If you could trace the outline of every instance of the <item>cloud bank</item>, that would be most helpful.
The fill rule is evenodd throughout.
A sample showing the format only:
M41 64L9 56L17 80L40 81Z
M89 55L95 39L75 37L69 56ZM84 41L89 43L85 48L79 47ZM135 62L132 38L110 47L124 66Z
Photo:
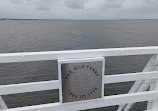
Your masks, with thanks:
M117 19L158 19L158 1L156 0L0 0L0 18L11 18L32 19L68 19L83 20L87 19L94 20Z

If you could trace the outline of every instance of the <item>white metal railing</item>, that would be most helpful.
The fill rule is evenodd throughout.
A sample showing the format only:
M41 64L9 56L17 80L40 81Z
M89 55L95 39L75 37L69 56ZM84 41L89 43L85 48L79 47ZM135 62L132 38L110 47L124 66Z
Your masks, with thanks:
M129 91L129 93L141 92L146 91L149 87L150 85L150 90L155 90L156 84L156 80L158 79L154 78L156 79L152 79L140 80L136 81L132 87ZM157 68L158 64L158 60L157 55L156 53L155 55L153 55L145 67L142 72L157 71L158 71L158 66ZM127 104L121 105L120 106L117 110L118 111L124 111L122 110L127 111L132 107L133 107L134 104L132 103L128 104L127 106ZM152 103L154 102L149 101L147 107L147 109L151 109L152 107Z
M151 67L153 67L153 62L155 66L155 61L157 62L158 47L156 46L152 46L154 47L142 47L122 48L100 49L79 50L69 51L58 51L36 52L32 52L14 53L0 54L0 63L22 62L29 61L33 61L52 60L56 60L77 58L90 58L103 57L116 56L137 55L150 54L154 54L156 58L152 59L148 65L150 68L150 70L146 70L147 72L132 73L124 74L112 75L108 75L104 76L104 84L123 82L132 81L136 81L135 87L138 91L137 85L141 85L147 80L148 80L147 84L143 87L146 87L150 84L152 79L158 79L158 71L152 69ZM84 101L77 103L76 102L69 104L71 103L63 103L65 104L55 103L47 104L24 107L8 109L4 109L1 111L56 111L71 111L89 109L103 107L115 105L120 105L120 106L122 110L124 109L126 104L129 103L133 103L137 102L146 101L158 100L158 90L154 90L145 92L137 91L132 91L138 93L132 93L124 94L109 96L107 96L102 99L97 99L93 101ZM29 83L25 83L6 85L1 85L0 88L0 95L3 95L21 93L39 91L58 89L59 89L59 81L57 80L53 80L51 81L45 81ZM153 103L156 104L157 101ZM152 106L155 108L155 105ZM141 87L143 86L139 86L139 88Z

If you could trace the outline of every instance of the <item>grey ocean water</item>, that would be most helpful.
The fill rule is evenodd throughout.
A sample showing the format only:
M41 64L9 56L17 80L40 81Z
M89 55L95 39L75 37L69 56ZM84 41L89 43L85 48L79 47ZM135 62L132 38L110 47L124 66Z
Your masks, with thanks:
M117 20L109 21L111 20L103 21L82 21L60 20L0 20L0 53L26 52L39 51L48 51L67 50L90 49L107 48L126 47L149 46L154 46L158 45L158 20ZM20 83L40 81L58 79L57 74L57 61L42 61L38 62L30 62L18 63L4 64L0 64L0 84L7 84ZM132 72L138 72L142 70L152 55L146 55L144 56L136 56L120 57L116 57L106 58L106 74L112 74ZM25 106L34 104L38 104L49 103L58 101L58 90L54 90L52 91L48 91L29 93L25 94L7 95L3 96L4 99L9 107L14 107ZM114 84L105 85L105 95L110 95L122 93L127 93L131 86L132 86L133 82L126 83ZM130 111L138 111L144 109L145 103L139 103ZM101 111L116 111L117 107L118 106L108 107L109 108L96 109L94 110Z

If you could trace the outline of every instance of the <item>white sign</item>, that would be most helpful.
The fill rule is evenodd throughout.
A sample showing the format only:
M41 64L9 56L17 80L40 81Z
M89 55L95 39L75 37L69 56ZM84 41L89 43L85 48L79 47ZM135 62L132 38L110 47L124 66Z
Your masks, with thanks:
M104 86L103 81L104 71L104 67L105 61L103 57L101 58L75 59L63 60L59 60L58 62L59 78L61 85L59 90L60 96L60 102L63 103L80 101L87 100L103 98L104 94Z

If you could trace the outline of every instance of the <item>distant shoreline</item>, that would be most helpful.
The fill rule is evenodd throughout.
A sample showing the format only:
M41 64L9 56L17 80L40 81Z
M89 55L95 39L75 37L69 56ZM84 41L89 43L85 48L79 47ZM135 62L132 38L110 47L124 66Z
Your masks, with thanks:
M4 18L0 18L0 21L5 20L48 20L53 21L51 20L57 21L55 20L60 21L114 21L127 20L158 20L158 19L110 19L112 20L108 19L102 20L103 19L99 20L86 20L88 19L83 20L71 19L18 19Z

